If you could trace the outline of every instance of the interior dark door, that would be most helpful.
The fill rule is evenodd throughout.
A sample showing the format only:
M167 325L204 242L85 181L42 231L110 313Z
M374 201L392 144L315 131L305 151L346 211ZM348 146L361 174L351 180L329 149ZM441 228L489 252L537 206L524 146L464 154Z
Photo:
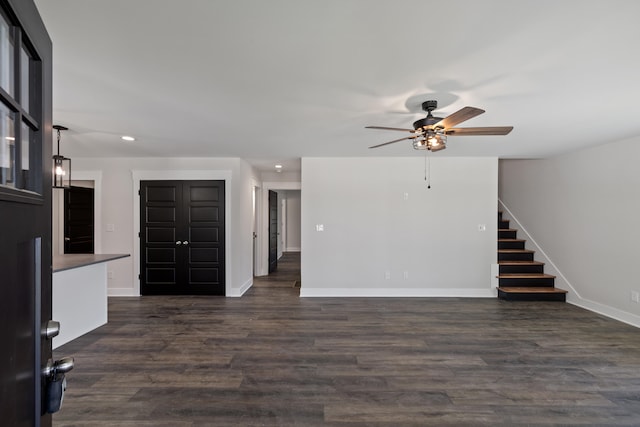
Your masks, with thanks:
M141 291L142 295L157 294L170 294L191 295L195 294L218 295L225 295L224 181L142 181L140 190L141 204L141 278Z
M51 341L42 336L43 325L51 318L51 223L52 219L51 196L51 49L51 43L33 2L26 0L0 0L0 44L3 48L0 64L0 185L0 310L0 424L8 426L51 426L51 416L43 414L43 392L45 381L41 373L51 355ZM28 61L18 60L26 48ZM9 57L15 60L9 68L5 62Z
M72 186L64 190L64 252L69 254L78 253L94 253L94 189L81 187Z
M275 191L269 190L269 265L268 272L271 273L277 270L277 249L278 233L277 229L278 225L278 207L277 194Z

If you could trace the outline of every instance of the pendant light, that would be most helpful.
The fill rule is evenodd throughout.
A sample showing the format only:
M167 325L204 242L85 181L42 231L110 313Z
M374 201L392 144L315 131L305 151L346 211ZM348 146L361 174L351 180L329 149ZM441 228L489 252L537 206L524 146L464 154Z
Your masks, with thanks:
M71 159L60 155L60 137L61 131L68 130L68 128L60 125L54 125L53 127L57 132L57 154L53 156L53 188L69 188L71 181Z

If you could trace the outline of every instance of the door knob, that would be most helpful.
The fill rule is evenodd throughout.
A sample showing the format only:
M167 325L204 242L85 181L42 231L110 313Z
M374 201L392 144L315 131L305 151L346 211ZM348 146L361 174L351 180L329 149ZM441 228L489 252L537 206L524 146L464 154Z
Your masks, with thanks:
M42 332L43 337L47 339L51 339L55 337L59 334L60 330L60 322L52 320L49 320L46 325Z
M48 360L47 365L42 371L43 376L48 378L53 377L58 374L64 374L72 370L74 366L74 361L73 357L64 357L54 362L50 359Z

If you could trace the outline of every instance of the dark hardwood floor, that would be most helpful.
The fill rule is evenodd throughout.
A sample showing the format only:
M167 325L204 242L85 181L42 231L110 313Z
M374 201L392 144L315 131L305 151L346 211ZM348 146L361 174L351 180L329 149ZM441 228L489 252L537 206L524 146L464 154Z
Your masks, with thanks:
M531 426L640 426L640 330L567 304L552 302L511 302L495 299L427 298L299 298L298 254L286 254L277 273L267 278L256 278L253 288L242 298L155 296L109 299L109 324L58 349L55 356L75 355L76 367L68 376L68 388L61 413L54 414L54 426Z

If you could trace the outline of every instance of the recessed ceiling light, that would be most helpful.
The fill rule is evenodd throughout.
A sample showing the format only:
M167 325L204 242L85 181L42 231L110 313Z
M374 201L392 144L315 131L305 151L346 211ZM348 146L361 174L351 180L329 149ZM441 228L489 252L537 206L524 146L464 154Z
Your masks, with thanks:
M275 167L277 169L282 169L283 166L280 164L276 164Z
M15 137L11 137L7 136L6 138L5 136L5 139L11 141L15 141Z
M127 135L123 136L122 135L121 139L127 141L135 141L135 138L131 136L125 136Z

